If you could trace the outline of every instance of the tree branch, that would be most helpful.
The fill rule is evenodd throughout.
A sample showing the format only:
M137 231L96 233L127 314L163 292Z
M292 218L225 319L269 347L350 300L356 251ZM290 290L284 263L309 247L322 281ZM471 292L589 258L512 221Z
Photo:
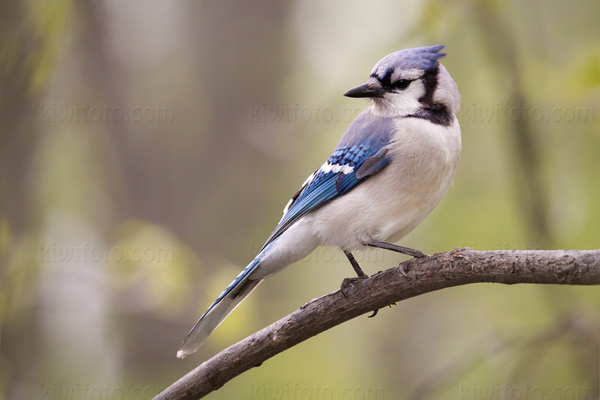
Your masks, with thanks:
M555 251L480 251L464 248L422 259L415 259L404 262L398 267L381 272L348 288L345 298L338 290L306 304L298 310L224 350L187 374L154 398L156 399L183 400L198 399L219 388L231 379L252 368L259 366L268 359L305 340L344 322L390 304L426 293L449 287L482 282L493 282L506 284L527 283L581 285L600 285L600 250L572 251L559 250ZM403 276L401 268L408 272L408 278Z

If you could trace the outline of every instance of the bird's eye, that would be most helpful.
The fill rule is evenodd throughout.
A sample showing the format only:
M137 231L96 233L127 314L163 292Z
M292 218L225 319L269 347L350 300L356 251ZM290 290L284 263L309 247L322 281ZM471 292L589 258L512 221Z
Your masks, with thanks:
M394 83L394 88L401 90L403 90L407 88L411 82L411 80L399 80Z

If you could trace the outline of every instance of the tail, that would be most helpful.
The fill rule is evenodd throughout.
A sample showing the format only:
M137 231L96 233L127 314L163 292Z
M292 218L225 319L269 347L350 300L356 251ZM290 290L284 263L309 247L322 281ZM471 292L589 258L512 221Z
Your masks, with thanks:
M257 256L235 279L213 303L193 327L177 352L177 357L183 359L188 355L196 352L199 348L209 336L234 309L264 280L262 279L253 280L248 277L259 265L259 257Z

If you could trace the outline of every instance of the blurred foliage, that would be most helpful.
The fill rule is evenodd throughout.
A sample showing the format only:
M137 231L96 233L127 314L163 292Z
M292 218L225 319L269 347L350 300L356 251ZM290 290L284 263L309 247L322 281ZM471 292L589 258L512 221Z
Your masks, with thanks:
M55 62L64 44L64 36L65 30L70 21L72 4L70 0L30 0L28 5L29 17L32 21L32 26L34 30L33 35L35 39L43 43L36 51L30 54L29 64L34 72L31 78L31 89L35 91L41 89L46 83L50 75L54 69Z
M140 304L143 309L168 315L175 313L183 306L184 297L180 288L189 281L188 270L194 266L201 265L193 251L172 234L156 226L137 221L125 221L117 228L116 239L111 248L119 250L111 253L111 276L112 284L117 291L129 297L118 303L130 308L125 312L141 312L136 308L136 304Z
M559 248L598 248L600 235L600 3L591 0L506 2L485 0L335 1L252 2L182 1L85 2L29 0L21 2L0 1L0 255L1 399L148 399L203 360L315 298L336 289L351 270L339 249L322 249L264 283L222 325L196 355L177 360L174 351L198 317L255 254L280 217L283 206L307 176L325 160L350 122L368 103L342 97L341 93L365 80L374 63L385 54L406 47L445 43L448 56L442 61L458 84L464 101L458 116L463 132L463 155L452 189L431 216L401 243L431 253L466 246L480 249ZM217 399L479 399L598 398L600 293L597 288L483 284L450 289L405 301L371 319L359 318L315 337L236 379L209 397ZM368 273L390 268L403 259L395 254L371 251L356 256ZM285 113L272 116L269 106Z

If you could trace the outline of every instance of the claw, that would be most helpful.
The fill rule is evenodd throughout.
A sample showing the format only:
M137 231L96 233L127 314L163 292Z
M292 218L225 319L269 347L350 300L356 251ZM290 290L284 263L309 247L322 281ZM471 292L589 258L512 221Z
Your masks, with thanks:
M407 273L402 265L399 265L399 271L402 276L406 278L410 278L409 277Z

